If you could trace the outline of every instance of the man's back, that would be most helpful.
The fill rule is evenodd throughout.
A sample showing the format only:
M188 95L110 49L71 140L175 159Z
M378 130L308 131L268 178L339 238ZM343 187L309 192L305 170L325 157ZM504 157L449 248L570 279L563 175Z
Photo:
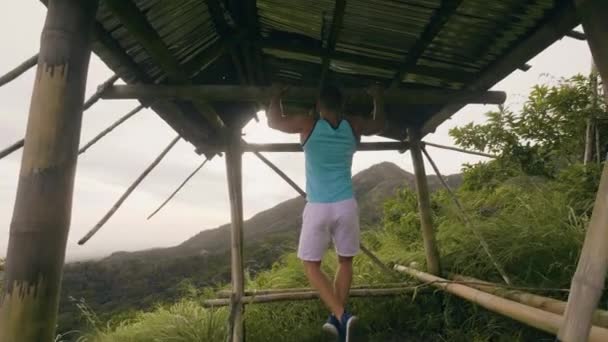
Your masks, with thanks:
M316 203L331 203L353 198L353 193L351 177L351 171L353 155L355 153L358 140L348 120L342 120L334 127L326 120L320 118L316 123L303 145L306 162L306 188L309 202Z

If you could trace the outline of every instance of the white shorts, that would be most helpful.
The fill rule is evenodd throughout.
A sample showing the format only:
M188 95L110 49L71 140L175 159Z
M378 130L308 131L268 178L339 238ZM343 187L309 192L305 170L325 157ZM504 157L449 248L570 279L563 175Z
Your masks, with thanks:
M349 199L347 200L331 203L307 203L304 209L303 216L303 220L298 249L298 258L305 261L321 261L332 239L338 256L351 257L359 253L360 233L358 207L355 199Z

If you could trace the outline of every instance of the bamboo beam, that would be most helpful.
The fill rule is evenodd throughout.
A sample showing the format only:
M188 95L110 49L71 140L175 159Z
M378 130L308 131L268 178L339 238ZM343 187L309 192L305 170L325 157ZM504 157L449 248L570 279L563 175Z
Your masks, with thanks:
M232 294L230 300L231 310L229 326L231 327L230 336L232 342L240 342L244 340L244 308L243 304L244 290L243 244L243 209L242 186L242 167L241 128L232 130L228 149L226 153L226 165L231 212L231 272Z
M491 154L475 151L468 150L455 147L452 147L434 143L426 142L422 142L423 145L426 145L442 149L450 150L459 152L467 154L475 155L490 158L498 158L498 156L493 154Z
M313 57L322 57L325 50L318 46L298 40L291 41L282 41L267 39L262 39L253 43L263 49L267 49L306 55ZM331 56L332 60L336 60L348 63L353 64L391 70L399 69L402 63L380 58L362 55L352 54L347 52L334 50ZM439 78L454 82L470 82L475 78L475 74L470 72L439 67L433 67L422 65L416 65L407 73Z
M105 99L168 99L218 101L266 101L271 97L272 87L212 85L175 86L161 85L120 85L111 87L101 97ZM435 104L458 103L501 104L506 100L506 93L499 91L459 91L443 89L387 89L384 95L386 104ZM285 101L314 102L318 96L318 89L309 87L290 87L284 97ZM359 88L348 88L342 89L348 104L367 104L372 103L364 87Z
M332 22L326 48L323 55L322 60L320 82L319 88L322 89L326 82L328 71L329 73L329 68L331 56L335 50L336 45L340 31L342 27L346 4L346 0L336 0L334 8Z
M10 82L18 77L37 64L38 60L38 54L34 55L22 63L12 70L1 76L0 77L0 87Z
M491 311L510 318L527 325L552 334L556 334L561 324L565 321L564 317L542 310L512 301L460 284L450 282L445 279L401 265L395 265L395 269L400 272L407 274L425 283L431 283L431 285ZM597 327L592 327L588 342L595 342L608 341L608 329Z
M292 288L270 289L253 289L244 291L244 295L253 297L255 296L273 294L295 293L306 292L315 292L316 290L310 287L304 287L300 288ZM413 289L417 288L419 289L423 288L421 286L406 282L399 282L397 283L369 284L359 285L355 285L351 286L351 290L364 289L383 289L390 288ZM217 298L230 298L231 294L231 290L221 290L216 293Z
M2 159L7 156L16 151L20 149L24 146L24 139L22 139L18 141L9 146L1 151L0 152L0 159Z
M473 82L468 84L465 89L470 90L481 90L488 89L507 76L526 62L531 59L575 27L580 23L574 7L571 1L558 2L559 3L548 19L540 26L536 28L526 36L523 40L515 42L508 52L501 58L491 64L479 74ZM422 131L423 136L434 131L439 125L456 112L463 108L463 104L454 104L446 106L432 116L423 124Z
M78 154L81 154L87 151L87 150L101 139L112 131L117 127L126 121L145 108L143 105L138 105L138 106L116 121L97 135L93 138L87 143L79 149Z
M492 294L552 313L562 316L565 311L567 303L559 300L522 291L502 288L493 283L484 281L471 277L455 274L450 274L449 278L457 282L465 282L469 286L485 292ZM593 325L608 328L608 311L602 310L595 310L592 320Z
M586 234L581 254L576 271L572 280L571 289L565 314L565 323L559 331L559 338L565 342L583 341L588 335L591 325L592 315L603 293L608 265L608 163L605 163L591 219ZM582 23L595 64L605 84L608 80L608 22L605 17L608 12L608 2L601 0L576 0L577 11Z
M87 110L101 98L101 94L109 87L113 85L114 82L118 79L118 75L114 75L108 79L98 87L98 90L84 102L83 107L83 111ZM25 140L21 139L5 149L0 152L0 159L1 159L20 149L24 146Z
M423 55L427 48L433 41L450 19L456 12L463 0L449 0L445 1L441 1L441 4L430 19L424 31L413 46L408 50L402 66L398 70L394 76L390 87L397 87L400 85L405 74L416 65L421 56Z
M302 146L298 143L278 143L260 144L248 143L243 148L245 152L302 152ZM398 151L401 153L405 152L409 147L409 142L389 141L387 142L375 142L359 143L357 147L357 151Z
M115 213L122 205L125 201L137 187L147 176L162 160L175 145L180 140L180 136L175 137L156 158L129 187L117 201L113 206L91 230L82 238L78 242L79 245L83 245L102 228L105 224Z
M41 36L40 49L26 133L27 145L24 149L10 232L3 289L0 295L0 342L34 342L55 340L55 333L61 286L61 279L71 215L73 190L82 117L82 110L91 51L90 37L97 7L97 1L60 0L49 0L45 23Z
M301 197L306 198L306 192L282 171L274 164L264 157L261 153L257 151L253 151L253 154L276 173L286 182L294 189L298 192Z
M205 159L179 186L178 187L162 204L147 217L147 220L149 220L155 215L170 201L174 198L177 194L190 180L195 174L199 172L202 168L209 160L210 159Z
M462 204L460 202L458 198L445 179L434 161L426 150L423 144L421 149L423 153L432 167L436 175L445 189L447 190L452 200L458 209L461 217L464 222L471 230L479 241L484 251L494 266L505 282L506 284L511 285L510 280L502 266L498 262L491 252L489 246L481 233L473 223Z
M319 299L319 295L317 291L304 291L300 292L274 293L271 294L255 295L241 297L243 304L255 304L286 301L307 300ZM349 297L379 297L386 296L413 295L422 292L417 286L411 286L407 288L403 287L391 288L367 289L352 289L349 293ZM203 301L203 306L208 307L229 306L231 302L229 298L220 298L218 299L212 299Z
M421 151L422 147L420 139L420 132L416 129L409 129L409 136L410 148L415 177L422 236L423 240L427 267L431 274L441 275L440 259L435 237L432 219L432 215L430 205L430 198L422 153Z
M105 3L106 7L114 14L121 23L135 38L144 48L148 52L150 56L168 76L170 81L191 84L190 78L200 67L200 63L190 69L182 68L163 41L156 30L151 26L146 17L131 0L107 0ZM201 99L192 99L197 110L206 118L210 125L217 129L223 128L224 124L220 117L215 113L211 107L206 104L199 101Z

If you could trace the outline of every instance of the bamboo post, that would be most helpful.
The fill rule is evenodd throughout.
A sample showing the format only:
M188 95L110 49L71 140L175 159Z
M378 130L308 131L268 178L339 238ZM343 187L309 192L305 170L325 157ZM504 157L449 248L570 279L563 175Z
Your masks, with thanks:
M490 282L486 282L475 278L456 274L450 274L449 278L454 281L467 283L466 285L488 293L492 294L530 306L549 312L556 314L561 315L565 312L566 302L551 298L530 293L501 287L496 284ZM596 310L593 315L592 324L598 326L608 328L608 311L600 310Z
M15 68L4 75L0 77L0 87L10 82L20 76L28 70L38 64L38 54L34 55Z
M147 220L151 219L151 218L159 212L168 202L172 200L175 196L188 182L195 174L199 172L209 159L205 159L177 188L158 208L147 217Z
M605 163L593 211L576 271L572 280L571 289L565 314L565 322L559 332L559 338L565 342L574 342L583 341L588 337L593 313L602 295L608 266L608 163ZM608 12L608 3L604 0L575 0L576 4L593 58L604 83L608 82L608 22L605 17Z
M33 342L54 341L61 284L61 277L71 216L73 189L82 116L82 107L85 91L91 47L90 37L96 13L97 1L59 0L49 0L46 18L42 34L38 64L34 84L26 134L27 144L24 151L10 232L3 291L0 297L0 342Z
M556 334L561 324L568 320L561 316L506 299L460 284L450 282L445 279L420 271L405 266L395 265L395 269L400 272L407 274L425 283L431 283L431 285L491 311L513 319L527 325L552 334ZM608 341L608 329L597 327L592 327L588 342L603 342ZM586 341L582 338L579 342Z
M115 213L122 205L125 201L137 187L147 176L162 160L166 155L175 145L180 139L180 137L178 134L169 144L132 184L128 188L113 206L95 226L82 238L78 242L79 245L83 245L102 228L105 224Z
M120 125L129 119L140 111L145 108L143 105L139 105L128 113L115 122L107 128L102 131L82 147L79 149L78 153L81 154L85 152L93 145Z
M441 274L440 261L433 227L431 210L430 205L430 198L424 164L421 149L422 146L420 132L418 129L411 129L408 131L410 139L410 147L415 176L422 235L423 239L426 259L428 271L432 274L437 275Z
M481 234L471 220L456 195L448 184L435 163L424 146L421 149L426 157L443 186L447 191L455 205L459 210L461 217L465 223L473 232L476 237L479 241L486 254L494 266L505 282L506 284L511 285L510 280L503 268L497 261L491 252L489 246Z
M450 150L459 152L467 154L475 155L490 158L498 158L498 156L493 154L490 154L482 152L468 150L455 147L447 146L439 144L427 142L422 142L423 145L426 145L442 149Z
M242 186L242 164L241 133L241 129L232 129L229 144L226 154L226 165L231 212L231 272L232 294L230 301L231 305L231 310L229 326L230 327L228 339L232 342L240 342L244 341L244 308L242 300L244 296L244 278L243 255L243 209Z
M310 300L319 298L318 292L313 290L307 291L289 292L279 293L275 293L256 295L250 295L242 297L243 304L250 304L302 300ZM374 289L364 289L366 288L352 289L349 294L349 297L374 297L393 296L409 294L416 294L424 290L416 286L411 286L409 287L384 288ZM231 304L231 298L206 299L202 304L207 307L227 306Z

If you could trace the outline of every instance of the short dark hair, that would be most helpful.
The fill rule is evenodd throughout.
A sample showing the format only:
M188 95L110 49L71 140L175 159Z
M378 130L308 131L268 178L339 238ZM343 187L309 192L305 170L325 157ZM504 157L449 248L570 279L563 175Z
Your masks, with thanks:
M335 86L328 85L323 87L320 92L319 99L320 104L325 108L330 111L335 112L341 112L343 105L343 99L341 91Z

